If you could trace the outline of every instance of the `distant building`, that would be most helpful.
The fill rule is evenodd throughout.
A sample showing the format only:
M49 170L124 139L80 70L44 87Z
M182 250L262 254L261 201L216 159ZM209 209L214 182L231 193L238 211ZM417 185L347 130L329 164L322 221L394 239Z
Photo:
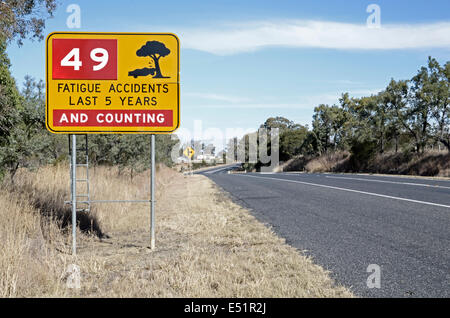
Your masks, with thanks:
M197 156L196 159L197 160L203 161L203 160L207 162L210 162L216 159L214 155L208 154L201 154Z
M188 163L189 161L189 159L183 156L180 157L179 156L176 160L176 163Z

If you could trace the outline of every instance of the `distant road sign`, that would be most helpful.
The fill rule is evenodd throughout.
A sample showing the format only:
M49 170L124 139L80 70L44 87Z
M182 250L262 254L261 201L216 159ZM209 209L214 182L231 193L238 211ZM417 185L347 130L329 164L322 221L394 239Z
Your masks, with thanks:
M56 32L48 35L46 43L46 122L48 130L54 133L140 133L159 134L170 133L176 130L180 125L179 102L179 40L174 34L152 33L110 33Z
M190 159L192 158L195 153L194 149L190 147L188 147L184 150L183 154Z

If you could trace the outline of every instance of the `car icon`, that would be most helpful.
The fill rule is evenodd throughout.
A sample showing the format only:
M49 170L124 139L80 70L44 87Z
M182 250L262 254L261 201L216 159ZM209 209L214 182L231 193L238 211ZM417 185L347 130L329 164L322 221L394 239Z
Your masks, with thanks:
M132 76L132 77L136 78L139 76L143 76L154 75L156 71L156 69L154 68L140 68L142 69L138 69L131 71L129 71L128 76Z

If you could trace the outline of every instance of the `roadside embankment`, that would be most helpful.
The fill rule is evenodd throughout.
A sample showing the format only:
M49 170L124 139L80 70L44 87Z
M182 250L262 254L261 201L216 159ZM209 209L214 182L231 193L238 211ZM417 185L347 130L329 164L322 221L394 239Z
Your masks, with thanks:
M156 217L156 250L149 249L149 204L99 204L92 210L91 221L97 223L102 234L86 229L78 232L78 253L76 257L70 254L71 240L70 233L58 219L54 219L42 211L52 205L36 206L32 198L44 194L50 198L56 193L60 193L58 200L68 199L69 184L67 167L44 167L35 172L20 171L18 185L27 183L34 195L27 194L4 185L0 191L1 213L0 233L3 244L0 255L0 297L45 297L49 296L68 297L78 296L85 297L353 297L352 293L347 289L334 283L327 272L299 251L288 245L270 229L256 220L248 211L234 203L208 179L202 175L185 176L161 165L157 170ZM123 172L119 175L115 168L97 167L91 170L93 199L143 199L149 196L148 171L132 178ZM79 266L81 274L81 284L79 289L66 287L67 274L66 270L71 263Z
M335 152L329 153L316 157L308 157L302 156L289 160L281 165L276 171L303 171L312 173L323 172L363 173L391 174L400 175L432 176L435 177L450 177L450 154L447 152L427 152L423 154L409 153L398 153L388 152L383 154L379 154L368 160L363 162L356 162L349 152Z

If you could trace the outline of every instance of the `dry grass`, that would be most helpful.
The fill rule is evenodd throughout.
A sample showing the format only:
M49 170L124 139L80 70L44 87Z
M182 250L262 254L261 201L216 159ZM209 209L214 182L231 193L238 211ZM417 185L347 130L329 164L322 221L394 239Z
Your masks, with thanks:
M348 172L352 173L359 172L368 173L389 174L422 176L445 177L450 177L450 153L443 151L429 151L423 154L386 152L382 154L377 154L374 158L367 162L360 163L357 165L364 168L354 169L354 165L351 164L351 156L349 152L343 151L338 151L325 154L321 156L312 158L301 156L292 159L284 163L274 171L305 171L310 173L331 172Z
M49 296L64 296L67 291L61 283L62 268L66 268L67 259L61 251L65 250L66 237L61 232L54 222L45 222L32 205L8 192L0 190L0 239L2 243L0 251L0 297L16 297ZM45 233L46 239L42 234Z
M350 155L348 152L331 152L333 153L328 153L321 156L313 159L308 162L305 166L305 171L312 173L324 172L335 171L336 167L341 166L344 162L348 160Z
M423 154L409 154L388 152L377 156L373 162L369 167L369 172L380 173L389 173L409 175L427 176L446 177L450 177L450 153L443 151L429 151Z
M109 237L101 239L89 233L78 233L79 248L77 257L70 256L70 236L37 212L34 203L25 203L30 197L20 193L12 195L10 191L3 189L0 193L1 214L0 225L2 240L5 244L0 253L0 295L5 297L30 296L145 297L353 297L347 289L334 285L327 272L287 244L269 229L260 223L246 210L235 204L216 188L210 180L202 176L184 176L163 166L157 170L156 251L149 250L149 207L144 204L100 204L92 213L102 229ZM119 176L114 168L99 167L91 171L93 194L93 199L120 199L147 198L149 194L148 174L144 173L131 180L128 175ZM21 172L19 178L25 185L34 180L33 186L40 195L45 191L50 195L69 188L67 167L44 168L38 173ZM81 269L81 289L68 289L65 285L64 274L67 264L76 263Z

